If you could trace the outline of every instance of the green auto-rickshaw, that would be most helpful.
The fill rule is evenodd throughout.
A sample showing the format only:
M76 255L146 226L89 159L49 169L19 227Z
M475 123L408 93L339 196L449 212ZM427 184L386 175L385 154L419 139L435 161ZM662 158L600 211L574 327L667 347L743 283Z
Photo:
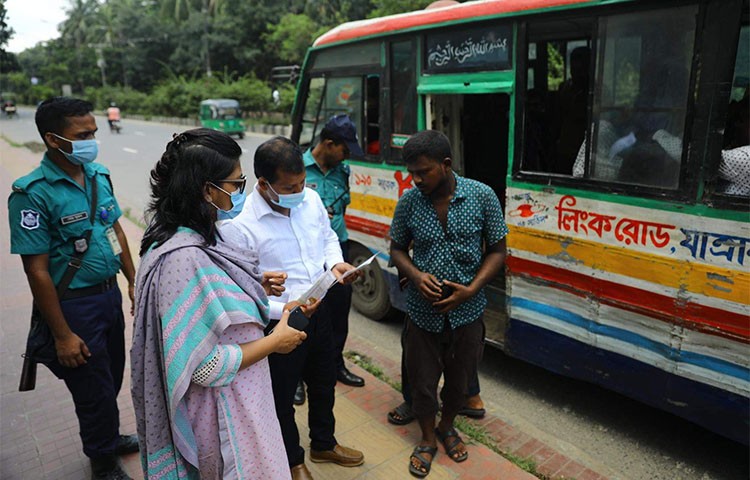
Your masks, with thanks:
M237 134L240 139L244 138L245 132L245 124L241 116L241 112L239 102L233 99L210 99L200 102L200 122L203 127L221 131L228 134Z

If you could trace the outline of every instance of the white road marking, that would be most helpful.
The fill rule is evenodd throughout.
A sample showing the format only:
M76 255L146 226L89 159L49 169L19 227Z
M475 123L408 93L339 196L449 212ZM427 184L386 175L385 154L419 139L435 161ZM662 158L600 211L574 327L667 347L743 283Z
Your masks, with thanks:
M140 131L136 131L135 130L134 135L139 136L145 136L146 134L144 132Z
M134 154L137 154L138 152L137 150L130 148L125 147L124 146L123 151Z

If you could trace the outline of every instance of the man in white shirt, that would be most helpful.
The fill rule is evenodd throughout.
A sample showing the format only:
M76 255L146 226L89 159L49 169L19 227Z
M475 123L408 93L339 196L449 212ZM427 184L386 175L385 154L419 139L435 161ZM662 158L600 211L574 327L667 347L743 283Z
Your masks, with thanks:
M306 173L300 148L285 137L275 137L258 146L254 159L255 176L258 180L241 214L221 227L223 240L259 252L260 271L284 271L287 275L283 296L270 300L270 322L267 332L274 327L281 315L285 303L305 292L327 268L338 278L354 267L344 262L337 235L332 229L324 205L316 192L305 187ZM291 354L269 356L276 411L281 427L287 455L294 479L308 479L313 478L304 463L304 454L294 416L293 399L298 380L303 379L308 388L311 460L315 462L331 462L346 466L359 466L365 461L362 452L338 445L334 436L335 422L333 414L336 374L330 315L324 298L305 329L307 340ZM342 281L349 283L358 278L355 273Z

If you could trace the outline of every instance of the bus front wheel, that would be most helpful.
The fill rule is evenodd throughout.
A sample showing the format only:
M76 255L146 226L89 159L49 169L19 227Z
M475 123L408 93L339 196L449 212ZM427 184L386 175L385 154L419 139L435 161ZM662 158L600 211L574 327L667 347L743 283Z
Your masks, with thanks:
M377 261L373 261L370 266L363 269L363 276L352 284L352 304L356 310L373 320L379 321L386 318L391 308L388 284ZM350 259L352 265L357 266L369 258L372 254L367 248L358 243L350 242Z

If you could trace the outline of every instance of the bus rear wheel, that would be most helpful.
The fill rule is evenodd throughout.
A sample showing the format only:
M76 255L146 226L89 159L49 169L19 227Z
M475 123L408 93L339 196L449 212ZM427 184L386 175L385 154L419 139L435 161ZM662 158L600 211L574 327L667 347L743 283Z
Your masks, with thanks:
M377 261L373 261L370 266L363 269L363 276L352 284L352 303L355 309L372 320L379 321L386 318L391 309L388 284ZM367 248L358 243L350 242L349 249L351 264L357 267L373 254Z

